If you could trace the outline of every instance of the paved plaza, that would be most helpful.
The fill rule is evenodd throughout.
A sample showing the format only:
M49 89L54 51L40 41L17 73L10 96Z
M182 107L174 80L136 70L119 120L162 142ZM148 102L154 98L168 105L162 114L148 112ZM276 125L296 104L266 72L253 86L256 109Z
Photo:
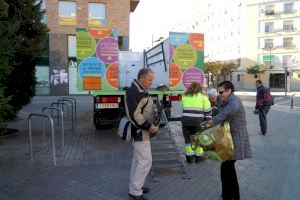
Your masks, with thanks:
M132 152L131 146L118 138L115 129L111 129L96 131L93 125L92 112L92 98L85 96L76 96L77 102L77 120L73 131L69 120L65 122L65 148L62 149L59 131L56 127L56 146L57 166L52 166L52 151L49 127L46 122L46 136L42 138L41 127L41 119L33 118L33 141L34 159L30 161L27 121L28 114L32 112L41 112L42 107L47 106L60 97L45 97L41 96L33 99L31 104L27 105L20 111L18 118L8 123L8 127L19 129L17 133L0 138L0 200L124 200L128 199L128 186ZM300 108L289 109L289 98L278 98L268 116L269 127L267 136L258 135L259 129L258 116L253 114L254 101L252 97L242 97L247 114L247 123L253 155L252 159L237 162L236 167L240 186L241 200L300 200L300 150L299 146L300 136ZM198 164L188 165L188 170L193 179L183 179L183 175L180 169L163 169L156 172L156 176L160 181L154 182L150 177L147 181L147 186L151 187L151 192L145 196L151 200L183 200L188 199L215 200L220 199L221 187L219 172L220 168L220 163L210 160L206 160ZM180 122L172 122L171 125L179 145L182 149L183 141ZM296 100L294 105L299 105Z

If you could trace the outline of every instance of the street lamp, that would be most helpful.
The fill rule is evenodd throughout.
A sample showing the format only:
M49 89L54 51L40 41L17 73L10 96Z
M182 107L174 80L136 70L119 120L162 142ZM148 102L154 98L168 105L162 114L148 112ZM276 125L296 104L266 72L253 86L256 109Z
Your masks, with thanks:
M154 36L152 34L152 48L155 42L157 42L161 41L161 40L165 38L163 37L162 36L157 39L158 40L154 40Z
M285 96L287 96L287 76L288 70L287 69L287 65L284 66L285 78Z

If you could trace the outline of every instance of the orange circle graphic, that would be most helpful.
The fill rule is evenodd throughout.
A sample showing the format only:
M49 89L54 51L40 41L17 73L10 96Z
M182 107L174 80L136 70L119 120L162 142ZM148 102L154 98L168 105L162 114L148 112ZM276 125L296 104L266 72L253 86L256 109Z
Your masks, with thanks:
M118 64L116 63L112 63L114 64L109 65L106 71L106 79L109 85L113 87L114 88L118 88Z
M202 51L204 50L204 34L194 33L190 33L189 38L190 43L193 48L197 50Z
M88 30L89 34L95 38L99 39L107 37L111 34L112 30L111 29L103 28L89 28Z
M170 87L174 87L178 85L181 82L182 74L181 68L177 65L173 63L170 63L169 66L169 85Z

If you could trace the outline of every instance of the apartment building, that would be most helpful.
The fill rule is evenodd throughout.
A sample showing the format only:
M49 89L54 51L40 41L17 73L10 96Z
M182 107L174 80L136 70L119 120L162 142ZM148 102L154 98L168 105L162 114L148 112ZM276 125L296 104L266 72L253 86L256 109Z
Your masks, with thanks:
M240 83L241 88L250 89L255 89L254 84L255 78L251 75L245 73L247 68L258 63L268 67L268 71L261 77L265 85L269 86L274 91L281 91L285 90L290 91L300 90L300 33L300 0L268 0L257 0L255 1L248 1L246 8L246 22L245 47L245 58L242 59L241 68L235 73L236 77L235 82Z
M193 26L195 32L203 32L205 36L205 62L212 61L220 61L225 63L228 62L234 63L240 66L241 60L244 56L245 42L245 32L246 6L245 1L241 0L221 1L216 0L212 0L207 3L204 9L199 7L199 11L196 10L197 15L195 18L195 22ZM232 80L234 77L227 77Z
M45 59L36 68L37 84L36 89L38 94L64 95L71 94L78 94L76 87L77 68L76 55L76 28L100 27L115 28L118 32L118 42L121 50L129 50L129 33L130 13L134 11L139 4L139 0L74 0L70 1L66 0L43 0L43 6L46 11L45 17L43 20L48 26L50 30L49 35L49 51ZM80 92L84 94L85 92Z
M203 12L199 12L195 20L196 31L205 32L205 57L206 61L211 61L234 62L239 66L238 70L229 77L238 89L255 89L254 83L256 79L254 76L246 73L248 67L254 66L256 64L262 64L268 67L268 71L260 77L263 81L265 85L269 86L272 90L282 91L286 89L289 91L300 90L300 28L300 0L242 0L222 1L212 0L207 5Z

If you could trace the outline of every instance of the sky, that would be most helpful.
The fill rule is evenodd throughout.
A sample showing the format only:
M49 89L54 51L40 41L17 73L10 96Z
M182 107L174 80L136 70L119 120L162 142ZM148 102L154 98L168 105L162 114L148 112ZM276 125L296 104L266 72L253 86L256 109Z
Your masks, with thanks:
M186 32L188 31L187 27L191 27L193 23L195 23L196 16L199 16L207 4L207 1L195 0L141 0L135 11L131 13L130 20L130 49L133 51L140 52L152 46L152 35L154 41L161 37L167 38L170 31L179 32Z

